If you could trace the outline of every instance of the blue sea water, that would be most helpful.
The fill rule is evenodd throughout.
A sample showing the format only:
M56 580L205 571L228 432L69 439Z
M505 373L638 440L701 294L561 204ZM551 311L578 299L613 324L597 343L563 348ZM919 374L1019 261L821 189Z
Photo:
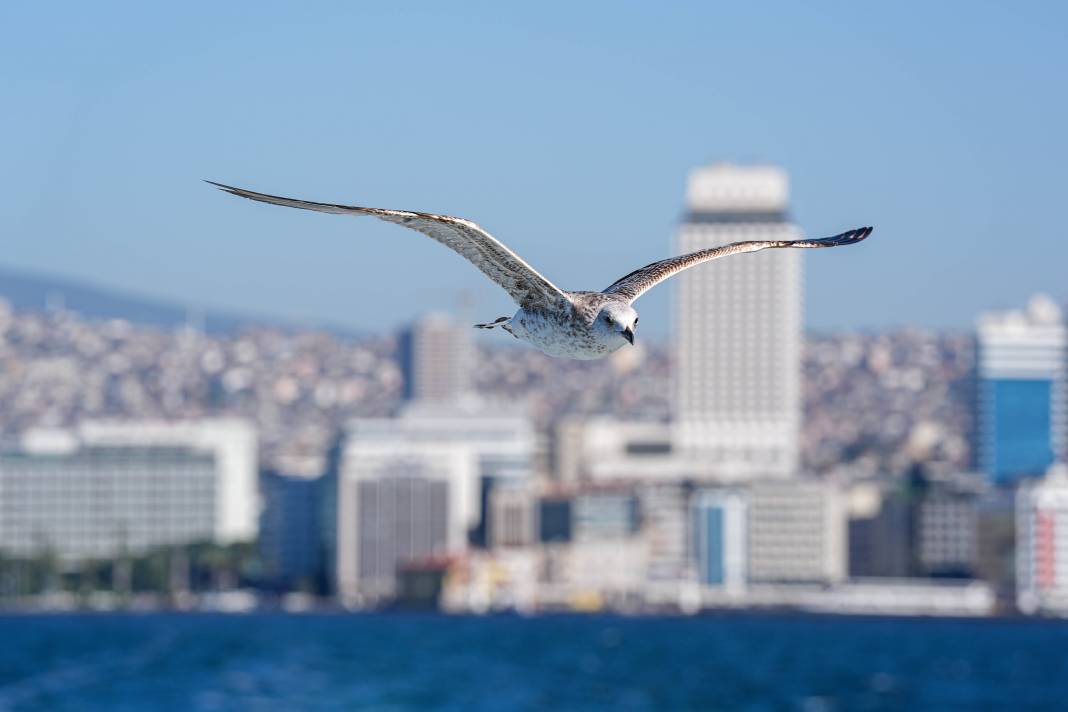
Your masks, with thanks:
M545 616L452 617L408 614L340 615L63 614L0 617L0 710L802 710L808 712L851 710L1068 710L1068 622L1041 620L939 620L753 615L680 618Z

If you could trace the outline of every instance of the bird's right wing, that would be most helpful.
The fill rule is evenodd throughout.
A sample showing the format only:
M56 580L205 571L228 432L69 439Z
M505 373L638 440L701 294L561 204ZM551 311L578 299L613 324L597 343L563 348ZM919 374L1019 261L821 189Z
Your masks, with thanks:
M261 202L334 214L357 215L368 215L412 229L430 237L456 252L473 264L488 277L507 291L517 304L525 308L558 309L571 305L569 297L503 244L474 222L461 218L434 214L313 202L264 194L213 182L205 181L231 194Z
M772 248L825 248L853 244L863 240L872 233L873 227L864 227L822 239L745 241L702 250L652 263L621 278L605 289L604 293L619 295L625 297L628 302L633 302L647 290L683 270L708 261L735 254L757 251Z

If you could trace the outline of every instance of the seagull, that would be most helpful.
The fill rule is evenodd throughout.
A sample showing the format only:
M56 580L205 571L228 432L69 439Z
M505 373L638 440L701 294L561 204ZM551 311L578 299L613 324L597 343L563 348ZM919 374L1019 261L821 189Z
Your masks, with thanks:
M829 248L859 243L870 235L873 227L864 227L819 239L744 241L701 250L651 263L620 278L602 291L566 291L557 287L479 225L464 218L427 213L314 202L265 194L210 181L206 182L239 197L276 205L342 215L368 215L418 231L458 253L509 294L519 307L515 314L474 326L481 329L501 328L550 356L586 360L606 356L628 343L633 345L639 317L632 305L646 291L681 271L709 261L732 255L774 248Z

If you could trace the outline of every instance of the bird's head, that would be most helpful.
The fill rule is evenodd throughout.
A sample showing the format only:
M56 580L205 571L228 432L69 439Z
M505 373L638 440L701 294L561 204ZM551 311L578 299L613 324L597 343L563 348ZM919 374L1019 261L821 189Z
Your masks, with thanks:
M594 329L605 338L606 342L611 344L618 339L624 340L633 345L635 331L639 318L635 309L628 304L620 302L613 302L605 305L598 314L594 324Z

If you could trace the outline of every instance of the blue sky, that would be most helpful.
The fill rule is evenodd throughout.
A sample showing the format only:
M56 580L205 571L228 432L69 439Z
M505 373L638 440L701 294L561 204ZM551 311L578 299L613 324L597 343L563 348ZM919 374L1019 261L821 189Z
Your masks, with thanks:
M56 273L189 303L385 330L430 306L451 307L466 289L476 321L511 313L508 297L453 254L414 233L384 224L279 209L230 198L203 185L203 178L312 199L450 213L476 219L564 289L601 288L631 269L669 254L689 168L713 160L779 163L792 175L793 214L807 233L824 234L873 223L875 236L861 247L806 255L806 319L812 329L875 328L906 324L968 328L979 310L1020 304L1036 289L1068 298L1068 242L1061 221L1068 161L1068 12L1064 3L649 3L388 3L260 3L7 3L0 7L0 68L5 108L0 114L0 224L6 265ZM670 288L665 285L639 301L645 334L666 334Z

